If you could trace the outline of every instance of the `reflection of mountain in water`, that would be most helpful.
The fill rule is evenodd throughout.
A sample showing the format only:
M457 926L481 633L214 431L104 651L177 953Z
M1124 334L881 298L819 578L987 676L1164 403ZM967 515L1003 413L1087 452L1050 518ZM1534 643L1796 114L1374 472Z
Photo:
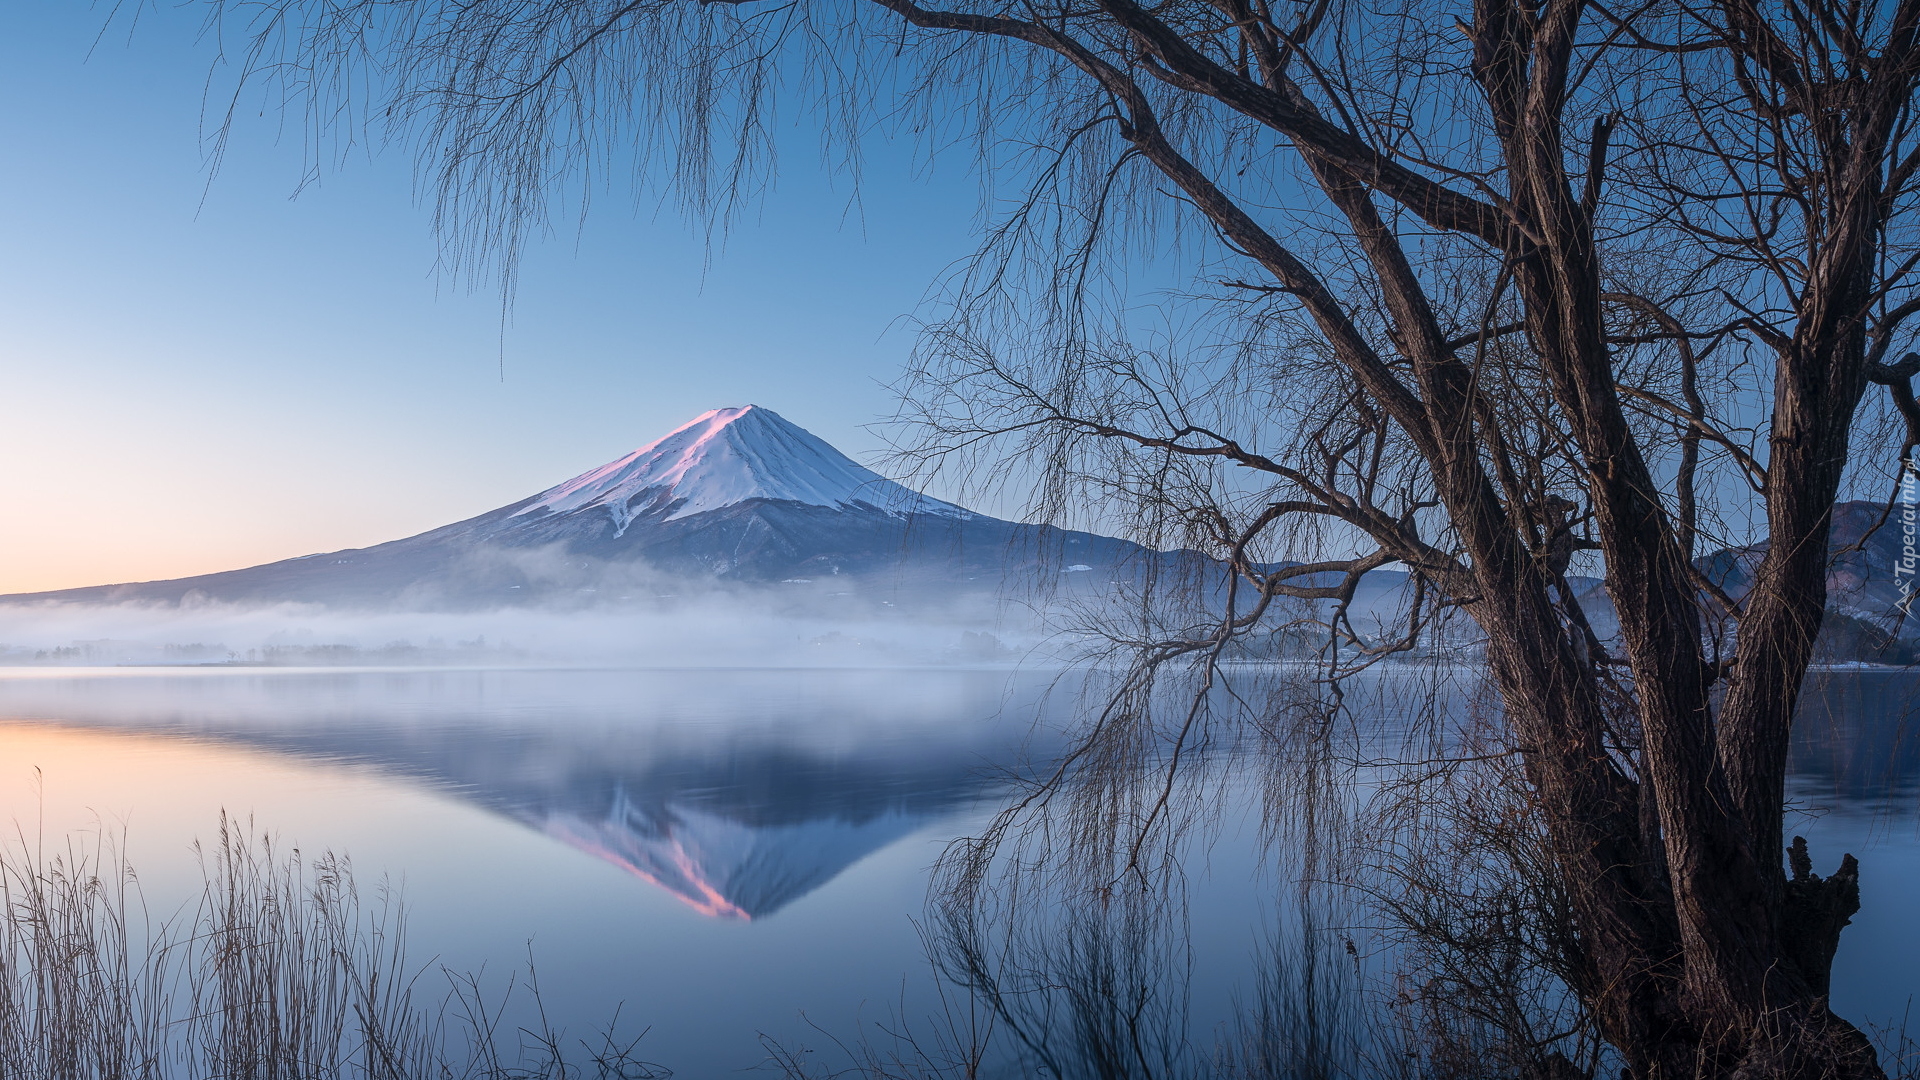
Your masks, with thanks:
M415 744L383 758L363 749L350 754L308 746L297 749L394 769L434 782L667 889L704 914L741 919L765 917L821 886L861 858L988 793L993 786L982 756L973 748L896 746L829 754L815 749L735 743L701 752L663 751L601 734L578 743L527 737L485 739L442 756Z
M658 676L569 673L570 678L497 672L417 675L279 675L247 677L0 680L0 717L45 718L78 725L178 734L305 757L358 764L424 781L543 832L664 888L704 914L739 919L764 918L825 884L849 866L923 826L989 795L998 786L988 762L1013 760L1029 728L1001 706L1005 675L918 673L900 685L811 684L788 672L785 685L738 686L756 677L728 673L731 693L711 689L691 723L675 718L689 685L663 686ZM447 681L486 681L492 693L448 692Z
M705 914L738 919L763 918L816 889L868 854L989 793L994 786L982 755L975 749L896 747L828 755L815 750L734 744L710 755L657 756L646 749L594 740L580 747L586 759L556 760L556 746L542 746L539 756L557 783L540 781L522 771L524 744L499 747L500 758L469 747L456 766L431 773L417 756L410 756L406 771L452 786L455 791L666 889Z
M565 814L549 816L544 831L672 892L706 915L744 919L766 916L822 885L849 865L919 827L927 819L907 812L890 812L862 822L831 818L790 825L756 826L719 814L668 805L644 805L620 795L606 816L596 820Z

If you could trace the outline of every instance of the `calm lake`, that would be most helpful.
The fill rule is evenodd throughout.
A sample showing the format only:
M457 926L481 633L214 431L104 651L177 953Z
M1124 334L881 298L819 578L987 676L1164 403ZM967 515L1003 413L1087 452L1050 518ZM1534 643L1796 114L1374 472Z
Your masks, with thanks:
M223 810L303 850L347 853L365 891L387 880L405 897L413 964L484 973L501 984L531 956L549 1015L583 1036L619 1011L623 1030L647 1030L642 1055L686 1077L722 1077L765 1064L767 1039L832 1057L835 1040L927 1015L939 998L923 944L929 869L949 841L978 831L1011 791L1005 770L1052 759L1077 703L1051 673L990 671L144 669L0 668L0 822L18 826L9 843L56 849L104 834L125 845L150 907L163 913L197 896L201 879L192 844L212 838ZM1809 836L1821 872L1850 850L1862 859L1864 908L1844 938L1835 973L1835 1007L1853 1018L1897 1023L1920 979L1920 734L1908 720L1920 679L1870 672L1828 674L1804 715L1795 750L1791 831ZM1260 842L1257 805L1227 812L1187 865L1179 1006L1193 1041L1208 1044L1249 997L1285 895Z

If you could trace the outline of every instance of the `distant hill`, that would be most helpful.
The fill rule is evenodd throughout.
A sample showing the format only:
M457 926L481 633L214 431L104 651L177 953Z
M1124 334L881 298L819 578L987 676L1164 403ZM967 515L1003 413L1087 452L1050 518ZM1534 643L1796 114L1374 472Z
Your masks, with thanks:
M1902 566L1907 542L1898 507L1890 515L1885 504L1850 500L1835 505L1829 552L1827 611L1816 647L1816 663L1867 663L1904 666L1920 662L1920 618L1910 617L1901 606L1909 594L1901 592L1902 578L1911 586L1919 566ZM1407 608L1415 594L1408 574L1385 568L1368 574L1357 590L1348 611L1353 627L1364 637L1380 642L1397 639L1404 631ZM1764 543L1717 550L1695 560L1705 576L1736 602L1744 600L1755 586L1755 576L1769 546ZM1604 577L1568 576L1596 632L1608 640L1618 635L1618 623ZM1461 658L1478 656L1478 631L1463 619L1451 624L1452 640L1429 634L1422 649L1404 655L1403 660L1430 657ZM1289 629L1278 634L1261 655L1317 656L1325 634L1315 629ZM1334 585L1338 577L1330 573L1315 579L1314 584Z
M1834 505L1827 577L1827 613L1818 646L1820 660L1910 664L1920 657L1920 621L1908 616L1902 605L1908 596L1900 590L1902 577L1910 587L1914 580L1914 566L1900 567L1907 541L1897 507L1891 514L1883 503L1848 501ZM1717 551L1698 560L1706 576L1737 601L1745 598L1755 585L1755 574L1769 547L1764 543Z

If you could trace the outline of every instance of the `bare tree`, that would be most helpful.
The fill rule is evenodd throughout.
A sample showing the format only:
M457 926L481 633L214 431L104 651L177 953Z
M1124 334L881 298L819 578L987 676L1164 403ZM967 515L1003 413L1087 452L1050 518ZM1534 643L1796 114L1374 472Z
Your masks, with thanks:
M957 279L907 388L935 457L984 448L1040 464L1041 510L1064 512L1083 487L1121 498L1143 535L1199 545L1228 569L1206 615L1159 621L1132 641L1143 670L1184 658L1211 664L1308 603L1336 673L1415 647L1450 617L1475 626L1519 766L1508 773L1538 820L1572 931L1561 944L1565 980L1633 1077L1878 1075L1871 1045L1826 1006L1830 959L1859 895L1851 856L1828 878L1782 832L1787 737L1823 613L1831 510L1844 485L1903 470L1920 431L1904 323L1915 311L1913 96L1920 69L1920 0L1659 0L1622 6L1585 0L1387 0L971 0L946 8L905 0L215 0L216 29L244 24L246 74L273 78L279 103L307 109L317 136L354 134L353 105L416 141L459 266L512 255L544 217L555 179L628 168L718 219L768 168L774 106L796 107L853 158L870 116L892 116L942 144L970 135L985 177L1013 179L979 255ZM1350 615L1363 574L1394 565L1414 581L1400 632L1364 632ZM1754 588L1733 596L1696 561L1713 540L1765 543ZM1190 284L1152 327L1128 278L1172 267ZM1610 614L1569 575L1581 565L1604 571Z

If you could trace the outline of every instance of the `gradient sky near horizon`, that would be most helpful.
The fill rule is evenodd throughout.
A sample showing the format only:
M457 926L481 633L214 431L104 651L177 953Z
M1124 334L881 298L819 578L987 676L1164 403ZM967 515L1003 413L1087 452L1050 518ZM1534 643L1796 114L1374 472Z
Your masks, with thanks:
M927 179L908 148L875 147L858 196L805 150L784 155L775 191L714 250L680 217L603 197L577 237L571 230L530 250L505 334L496 292L469 293L434 276L435 245L404 151L350 161L292 197L304 169L298 134L263 121L244 130L210 184L202 150L202 93L215 58L192 9L165 5L101 36L107 8L63 0L12 0L0 12L0 137L10 149L0 185L0 593L181 576L398 538L503 505L622 455L711 407L755 403L771 408L862 460L883 444L866 426L892 411L891 381L913 343L906 322L944 269L971 251L975 187L960 170Z

